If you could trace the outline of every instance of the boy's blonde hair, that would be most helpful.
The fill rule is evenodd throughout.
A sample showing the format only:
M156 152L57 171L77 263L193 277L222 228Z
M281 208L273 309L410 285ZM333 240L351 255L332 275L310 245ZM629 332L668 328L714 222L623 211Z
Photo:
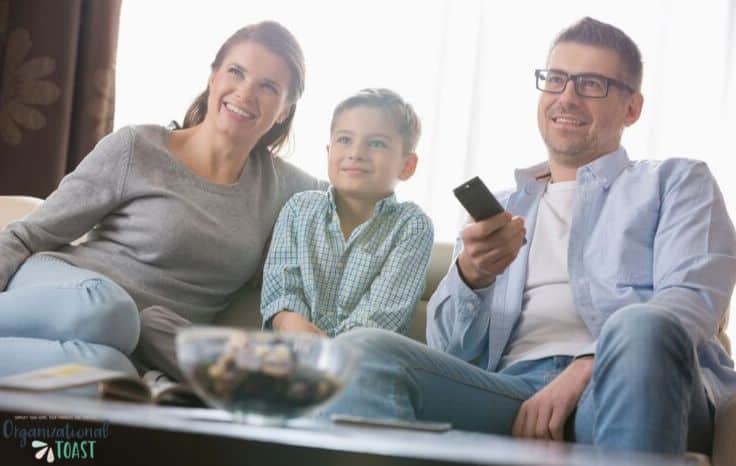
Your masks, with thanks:
M361 106L366 106L380 109L388 115L402 139L404 154L414 153L421 131L421 123L412 106L406 102L396 93L388 89L380 88L368 88L362 90L339 103L333 113L330 131L334 131L337 119L344 111Z

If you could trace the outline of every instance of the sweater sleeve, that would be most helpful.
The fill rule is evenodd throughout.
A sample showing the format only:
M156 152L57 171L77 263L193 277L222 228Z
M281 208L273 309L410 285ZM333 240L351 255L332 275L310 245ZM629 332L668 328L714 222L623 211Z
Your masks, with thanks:
M11 277L28 257L37 252L53 250L78 238L93 228L105 216L115 209L121 199L128 170L133 137L131 128L124 128L103 138L90 153L82 161L75 170L63 178L56 190L34 211L21 221L13 222L0 232L0 290L4 290Z
M300 168L290 163L280 159L275 159L276 168L283 180L281 195L284 203L291 198L294 194L305 191L326 191L330 185L327 181L316 178Z

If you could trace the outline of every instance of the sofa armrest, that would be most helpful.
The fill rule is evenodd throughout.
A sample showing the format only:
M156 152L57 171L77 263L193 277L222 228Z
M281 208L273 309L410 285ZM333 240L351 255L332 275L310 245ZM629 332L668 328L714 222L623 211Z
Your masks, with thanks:
M7 224L21 219L30 213L44 201L37 198L25 196L0 196L0 229L4 228Z
M24 218L43 203L43 199L27 196L0 196L0 230L10 223ZM71 243L72 244L80 244L86 240L86 234Z
M715 422L712 461L713 466L736 466L736 394L733 394L728 401L723 404L718 410Z
M261 329L260 299L261 289L248 281L236 294L227 309L217 314L214 324L218 325L238 327L253 329Z

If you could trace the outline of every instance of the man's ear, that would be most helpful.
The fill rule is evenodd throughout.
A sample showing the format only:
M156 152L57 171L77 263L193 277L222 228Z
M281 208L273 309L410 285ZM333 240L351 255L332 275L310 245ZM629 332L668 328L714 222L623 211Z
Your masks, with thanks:
M630 126L634 124L640 118L643 107L644 98L642 94L637 91L632 95L627 104L626 113L624 121L625 126Z
M418 157L416 153L410 153L405 156L404 164L398 178L402 181L406 181L415 173L417 166L418 161Z

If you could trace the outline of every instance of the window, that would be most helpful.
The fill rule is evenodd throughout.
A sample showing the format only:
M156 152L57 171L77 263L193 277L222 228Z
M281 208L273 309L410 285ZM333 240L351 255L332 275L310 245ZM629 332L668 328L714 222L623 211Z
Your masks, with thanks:
M398 187L399 197L420 203L434 220L437 240L452 241L465 216L450 189L472 176L480 174L493 191L513 186L513 169L542 161L547 157L536 128L536 103L538 94L534 87L534 68L543 68L549 43L560 29L585 15L618 25L639 44L644 60L644 111L640 120L625 132L623 143L633 158L691 157L706 160L719 182L732 217L736 219L736 183L726 177L736 153L736 52L736 4L727 0L707 2L572 1L548 3L526 0L511 3L474 0L285 1L253 2L215 0L196 2L127 0L123 3L118 57L116 127L134 123L166 123L172 119L181 121L188 104L204 89L210 64L220 44L238 28L267 18L279 21L293 32L303 47L307 64L307 85L297 113L289 160L317 176L326 178L326 146L332 108L343 97L363 87L389 87L412 103L423 121L423 132L418 149L420 161L416 176ZM672 73L685 67L694 73Z

